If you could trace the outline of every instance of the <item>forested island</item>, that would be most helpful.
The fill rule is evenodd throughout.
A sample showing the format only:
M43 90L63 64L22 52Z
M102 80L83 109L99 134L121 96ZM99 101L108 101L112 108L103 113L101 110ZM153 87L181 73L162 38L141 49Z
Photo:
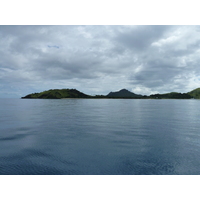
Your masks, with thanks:
M33 93L20 98L25 99L54 99L73 98L89 98L96 99L94 98L114 99L118 99L116 98L125 99L200 99L200 87L196 89L191 91L187 93L182 93L174 92L162 94L154 94L148 95L150 96L144 95L136 94L125 89L115 92L110 92L109 94L105 95L96 95L94 96L85 94L75 89L52 89L38 93Z

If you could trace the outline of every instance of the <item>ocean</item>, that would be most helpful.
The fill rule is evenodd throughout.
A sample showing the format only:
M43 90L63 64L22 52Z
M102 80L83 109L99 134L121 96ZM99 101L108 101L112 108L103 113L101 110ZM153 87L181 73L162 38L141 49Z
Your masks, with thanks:
M0 174L3 175L200 175L200 125L199 121L200 117L200 101L192 99L188 100L178 100L124 99L14 99L0 99Z

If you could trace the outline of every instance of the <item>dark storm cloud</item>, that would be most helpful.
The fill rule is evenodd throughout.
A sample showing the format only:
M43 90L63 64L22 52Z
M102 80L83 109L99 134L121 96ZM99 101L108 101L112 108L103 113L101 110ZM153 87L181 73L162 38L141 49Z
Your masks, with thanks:
M96 93L104 94L110 91L126 88L136 92L147 94L158 92L178 91L183 92L196 88L199 84L200 69L199 65L200 61L200 30L199 26L0 26L0 88L9 88L10 93L15 90L19 91L18 94L43 90L52 88L77 87L78 90L86 91L91 94Z
M118 31L117 35L116 35L115 39L118 44L124 46L122 47L132 49L138 51L146 50L151 44L153 42L157 40L163 36L167 32L168 32L171 27L169 26L136 26L131 29L129 28L125 29L122 31Z
M171 84L174 79L176 75L180 73L181 69L176 68L173 64L174 63L167 63L169 62L164 63L163 61L158 60L154 60L148 62L139 73L134 73L130 79L134 84L141 84L141 83L146 87L154 88L162 86L164 84Z

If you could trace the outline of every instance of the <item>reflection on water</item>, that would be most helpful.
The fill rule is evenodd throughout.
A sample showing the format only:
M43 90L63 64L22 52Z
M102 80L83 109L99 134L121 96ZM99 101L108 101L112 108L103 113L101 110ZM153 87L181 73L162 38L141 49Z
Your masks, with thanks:
M92 174L125 174L129 175L140 174L146 175L151 174L200 174L199 166L200 162L199 156L200 152L200 124L198 121L200 114L198 109L200 101L196 100L154 100L102 99L64 99L62 100L0 99L0 144L1 148L0 155L0 174Z

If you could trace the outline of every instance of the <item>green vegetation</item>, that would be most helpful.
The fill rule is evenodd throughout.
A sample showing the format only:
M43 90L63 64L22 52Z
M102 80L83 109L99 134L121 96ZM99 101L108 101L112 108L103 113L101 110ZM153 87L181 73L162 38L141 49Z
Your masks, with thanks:
M45 91L43 92L30 94L24 97L21 98L31 98L48 99L53 99L70 98L89 98L90 96L80 92L78 90L74 89L50 89L52 90Z
M199 88L192 90L193 91L186 93L189 95L193 98L198 99L200 99L200 88Z
M157 99L191 99L191 97L189 94L185 93L182 93L172 92L170 93L160 94L156 94L150 95L150 98Z
M142 98L142 95L139 95L131 92L125 89L123 89L117 92L110 92L107 96L107 97L112 98Z
M190 92L186 93L182 93L174 92L162 94L153 94L149 96L145 95L141 95L133 93L125 89L115 92L110 92L107 96L101 95L92 96L82 93L75 89L53 89L46 91L38 93L33 93L21 98L26 98L45 99L53 99L72 98L96 98L104 99L113 98L117 98L136 99L192 99L192 98L196 99L200 99L200 88L196 88L198 89L193 90Z

